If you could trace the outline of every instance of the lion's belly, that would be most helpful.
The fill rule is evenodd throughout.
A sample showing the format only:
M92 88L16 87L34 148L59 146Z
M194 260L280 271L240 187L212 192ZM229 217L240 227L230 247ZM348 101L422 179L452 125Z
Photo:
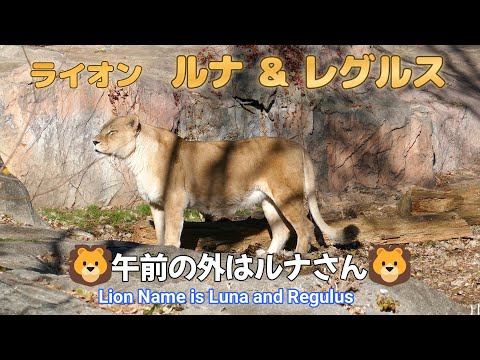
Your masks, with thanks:
M267 197L265 193L263 191L259 190L254 190L247 194L243 198L238 204L236 209L234 210L242 209L246 209L251 207L257 204L259 204Z
M253 190L229 199L222 199L221 196L214 196L210 199L206 198L196 198L190 197L188 207L191 208L196 209L202 213L219 216L230 216L240 209L247 209L262 202L267 196L262 190Z

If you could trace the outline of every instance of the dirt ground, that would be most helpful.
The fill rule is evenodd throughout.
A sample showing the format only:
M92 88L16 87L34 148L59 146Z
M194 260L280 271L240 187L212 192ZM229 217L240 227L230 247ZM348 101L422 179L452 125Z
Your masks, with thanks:
M423 281L429 286L442 292L454 301L464 305L470 309L470 305L476 305L480 303L480 226L473 226L474 239L455 239L444 241L435 241L407 244L406 248L411 251L411 276ZM333 246L313 246L311 251L306 257L314 259L322 256L326 251L331 256L339 257L341 263L347 254L351 254L356 265L368 269L368 255L371 245L367 244L360 244L354 248L346 249L337 248ZM325 290L332 286L341 289L342 291L355 290L356 281L339 281L338 276L334 276L328 283L324 284ZM258 243L249 246L245 249L230 252L244 252L254 256L255 250L263 246ZM289 258L289 255L280 255L278 261ZM130 241L137 241L134 235L124 239ZM306 272L312 272L316 269L312 268L302 270ZM100 235L99 239L104 238Z
M480 303L480 227L476 226L474 230L475 235L474 239L455 239L444 241L408 244L406 248L411 251L411 276L423 281L431 287L441 291L454 301L462 304L469 308ZM368 253L371 246L365 245L349 250L339 249L331 246L326 249L330 255L343 257L348 253L352 254L356 264L368 268ZM317 253L311 253L310 256L317 257L323 252L322 250Z
M445 294L454 301L464 305L470 309L470 305L477 306L480 302L480 225L471 225L473 237L469 238L455 238L443 241L431 241L405 244L411 253L411 275ZM402 195L402 190L384 189L368 189L356 184L350 184L339 194L330 196L319 194L322 214L327 221L332 219L354 217L358 214L367 213L375 213L379 216L388 216L389 211L395 210ZM466 181L477 181L480 177L478 171L465 171L437 175L437 188L442 189L446 186ZM345 256L345 252L350 252L359 264L368 265L368 252L371 247L367 244L361 244L357 249L343 250L330 246L328 252L337 256Z

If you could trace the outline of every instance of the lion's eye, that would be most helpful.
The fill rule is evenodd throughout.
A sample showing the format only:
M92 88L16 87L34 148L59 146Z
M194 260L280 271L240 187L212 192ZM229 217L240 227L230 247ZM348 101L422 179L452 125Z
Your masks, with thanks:
M397 261L395 261L394 264L394 266L397 266Z
M86 266L86 261L84 261L83 264L83 266Z
M95 264L95 266L98 266L98 261L96 261Z
M385 266L385 261L383 261L382 264L382 266Z
M118 131L114 130L111 130L108 134L108 136L110 136L116 133Z

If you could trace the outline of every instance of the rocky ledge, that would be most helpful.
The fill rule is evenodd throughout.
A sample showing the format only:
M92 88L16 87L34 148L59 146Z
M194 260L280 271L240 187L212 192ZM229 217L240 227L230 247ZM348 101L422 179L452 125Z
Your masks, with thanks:
M121 273L113 272L112 278L105 284L89 287L75 283L69 278L67 261L70 251L81 242L73 238L69 238L66 232L52 230L0 225L0 314L100 314L123 313L215 314L333 314L467 314L469 310L453 302L441 293L426 286L423 282L413 279L388 289L369 280L358 281L354 289L348 287L336 291L355 290L355 301L353 305L321 305L314 307L304 304L267 304L263 305L247 304L192 304L188 302L181 306L98 305L98 290L112 288L116 293L129 291L136 294L139 288L144 289L148 288L155 292L184 292L188 295L191 288L203 293L213 292L246 292L251 296L254 291L276 292L280 289L295 289L301 292L321 292L324 284L312 274L301 274L294 281L289 281L284 274L272 281L265 278L242 281L232 280L217 282L209 276L203 281L170 278L163 282L142 283L138 273L130 273L129 282L122 282ZM119 253L126 256L140 256L148 252L155 254L160 251L170 258L180 255L186 255L198 260L202 254L191 250L116 241L90 241L89 245L98 244L106 245L114 254ZM225 261L226 254L222 254L222 261Z

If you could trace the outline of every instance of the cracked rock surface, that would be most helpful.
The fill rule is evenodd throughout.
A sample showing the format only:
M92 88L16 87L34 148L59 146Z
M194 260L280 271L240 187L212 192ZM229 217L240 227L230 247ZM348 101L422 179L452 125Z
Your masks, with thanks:
M188 294L193 287L198 292L208 293L212 289L217 294L221 292L247 292L251 295L254 291L275 292L279 289L295 289L302 292L314 292L323 291L317 278L313 274L301 275L291 282L283 274L275 280L262 279L232 280L216 282L211 275L203 281L196 279L189 281L182 277L175 279L169 278L165 281L141 282L139 273L130 273L129 282L122 282L121 272L114 272L111 279L105 284L89 287L74 283L66 272L69 253L78 242L74 240L66 238L64 232L40 229L30 229L26 231L21 228L4 225L0 225L0 314L92 314L131 313L140 310L132 305L119 306L115 305L98 305L98 292L101 287L105 292L109 288L116 292L132 292L137 294L138 289L150 289L157 292L183 292ZM388 289L367 279L358 282L358 287L355 292L355 303L351 306L328 304L313 306L306 304L288 304L286 299L282 304L192 304L189 300L180 310L172 313L189 314L302 314L308 315L393 314L388 311L380 311L379 298L383 298L380 303L395 304L395 314L467 314L469 310L450 300L443 294L426 286L423 282L413 279ZM198 261L202 254L191 250L160 246L151 246L119 241L93 241L88 244L105 244L114 254L121 253L126 256L141 256L147 252L154 254L160 251L171 259L180 255L186 255ZM221 254L222 262L225 263L226 254Z
M26 185L35 206L84 206L88 204L113 205L129 203L137 197L136 186L122 165L111 159L103 158L94 152L91 140L103 124L114 115L136 111L145 122L171 130L189 140L232 140L264 135L290 138L306 147L315 162L319 189L339 191L351 180L368 187L402 187L406 185L433 186L436 174L477 165L480 133L478 109L480 72L480 48L475 46L63 46L0 46L0 154L4 159L17 149L9 164L10 171ZM119 62L132 68L136 65L144 67L139 80L127 88L117 88L116 81L126 75L117 69L111 73L108 88L99 88L86 82L92 74L85 70L80 73L78 88L70 89L68 79L56 79L52 86L34 91L29 64L36 61L54 61L57 74L82 63L87 66L109 61L115 68ZM235 72L228 86L215 90L209 82L219 75L213 72L206 85L195 89L173 88L171 82L175 76L176 56L181 55L197 55L199 66L205 67L208 61L221 59L223 53L244 61L244 70ZM317 77L323 75L331 64L340 70L346 55L354 55L357 59L370 52L376 56L367 79L360 87L344 90L340 83L355 76L354 71L344 77L337 74L330 84L318 89L305 89L305 55L317 56ZM400 55L402 68L412 68L412 78L408 86L392 90L389 85L379 89L374 84L379 75L379 60L382 55ZM267 88L258 83L260 58L271 55L282 57L289 87ZM427 69L414 63L418 55L441 55L445 61L440 74L447 84L440 89L430 82L418 89L411 85L412 81L424 73Z

